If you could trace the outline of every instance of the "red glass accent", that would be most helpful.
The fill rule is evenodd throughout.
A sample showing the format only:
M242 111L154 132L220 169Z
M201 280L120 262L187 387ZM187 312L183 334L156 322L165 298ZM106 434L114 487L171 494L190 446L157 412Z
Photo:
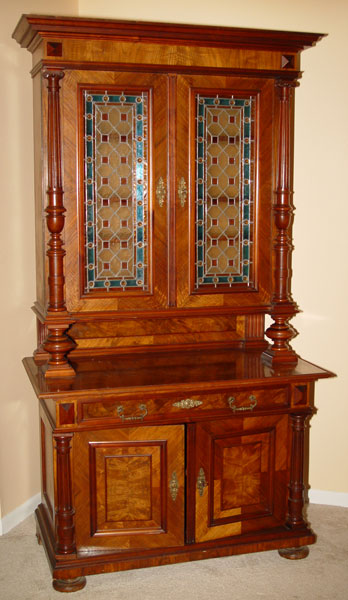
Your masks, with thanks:
M122 220L121 222L121 226L123 227L127 227L128 225L128 221L126 220Z
M218 226L218 220L216 219L212 219L212 225L216 226L217 224Z
M107 220L103 220L103 227L108 228L109 226L109 221Z
M126 185L127 183L127 178L123 177L122 179L121 177L121 185Z
M127 262L123 262L121 263L122 269L127 269Z
M109 158L107 156L103 156L102 159L102 163L107 164L109 162Z
M110 268L110 264L108 263L104 263L103 266L104 269L108 270Z
M120 141L123 142L127 142L127 136L125 135L121 135L120 137Z
M109 135L105 134L104 134L101 136L102 142L108 142L109 140Z
M104 241L103 244L103 248L108 249L109 247L109 243L108 241Z
M106 186L109 182L109 178L105 177L103 177L102 180L102 184L106 184Z
M107 120L109 119L109 115L107 113L103 113L102 116L102 120Z
M108 198L104 198L102 202L103 206L109 206L109 200Z
M121 162L122 164L126 164L127 162L127 157L123 156L121 158Z

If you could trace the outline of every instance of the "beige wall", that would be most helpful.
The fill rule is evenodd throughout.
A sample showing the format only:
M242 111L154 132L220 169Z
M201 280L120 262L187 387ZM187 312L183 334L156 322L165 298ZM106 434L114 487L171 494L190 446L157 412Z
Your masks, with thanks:
M78 0L60 0L54 3L43 0L0 0L0 67L1 79L0 102L0 194L2 215L0 221L1 265L1 294L0 298L1 338L0 363L1 367L0 426L0 504L2 517L21 505L39 491L38 407L36 398L21 363L22 357L31 355L36 342L34 315L30 309L35 298L33 186L32 84L29 72L31 68L31 55L11 39L12 33L22 13L53 14L60 11L65 14L78 14Z
M344 226L348 218L347 193L340 179L348 173L348 121L345 103L348 96L347 65L348 3L344 0L294 0L290 3L273 0L217 0L213 2L178 0L172 3L134 0L128 3L111 0L64 0L48 2L44 0L15 0L11 2L0 0L2 6L0 26L2 88L0 96L1 134L0 163L2 167L0 181L2 206L1 235L2 294L0 299L2 320L1 391L0 452L0 494L2 517L39 492L37 401L20 363L22 356L31 354L35 344L35 323L30 308L35 296L34 273L33 163L32 158L32 100L30 75L31 56L10 38L21 13L57 14L224 25L288 29L329 33L329 37L303 55L304 78L297 92L295 188L296 213L294 267L294 296L304 312L293 321L300 334L293 344L303 357L338 372L339 378L317 383L317 404L320 410L312 421L312 441L310 481L314 489L348 492L348 437L345 426L348 418L346 353L343 340L348 334L346 321L342 319L346 305L344 295L348 293L346 259L348 255L348 237Z

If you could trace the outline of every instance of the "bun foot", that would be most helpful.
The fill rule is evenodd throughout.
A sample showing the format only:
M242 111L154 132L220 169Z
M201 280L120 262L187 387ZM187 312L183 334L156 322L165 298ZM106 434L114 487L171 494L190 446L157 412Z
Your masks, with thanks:
M80 590L84 588L86 584L86 578L83 576L72 579L68 579L64 580L58 579L54 579L52 583L53 587L56 591L69 593L70 592L74 592Z
M307 557L309 553L309 549L307 546L303 546L304 547L278 549L278 552L281 557L292 560L297 560L302 559Z

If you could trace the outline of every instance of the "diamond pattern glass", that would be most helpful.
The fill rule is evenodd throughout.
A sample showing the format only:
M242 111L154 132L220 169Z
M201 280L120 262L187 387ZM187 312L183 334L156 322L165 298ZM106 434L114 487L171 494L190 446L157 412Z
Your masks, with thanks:
M255 107L255 100L252 96L243 98L233 95L228 97L214 96L204 96L196 94L196 210L195 219L196 223L195 254L196 271L195 288L202 289L208 286L235 286L235 284L253 285L253 241L255 139L254 135Z
M132 94L126 92L104 91L84 91L84 192L85 244L85 292L100 290L108 291L113 290L140 289L144 291L148 290L148 257L147 202L148 164L148 135L147 131L148 93Z

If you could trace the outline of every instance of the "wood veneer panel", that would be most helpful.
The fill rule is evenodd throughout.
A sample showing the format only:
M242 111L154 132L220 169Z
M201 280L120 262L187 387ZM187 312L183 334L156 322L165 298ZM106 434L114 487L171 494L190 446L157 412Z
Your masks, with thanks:
M181 545L184 540L184 508L185 496L184 473L184 426L164 426L160 427L129 427L99 431L82 432L74 435L74 493L76 512L76 539L78 548L85 549L92 545L99 548L112 548L122 550L141 547L145 548ZM178 486L177 493L172 497L170 491L170 483L174 473Z

